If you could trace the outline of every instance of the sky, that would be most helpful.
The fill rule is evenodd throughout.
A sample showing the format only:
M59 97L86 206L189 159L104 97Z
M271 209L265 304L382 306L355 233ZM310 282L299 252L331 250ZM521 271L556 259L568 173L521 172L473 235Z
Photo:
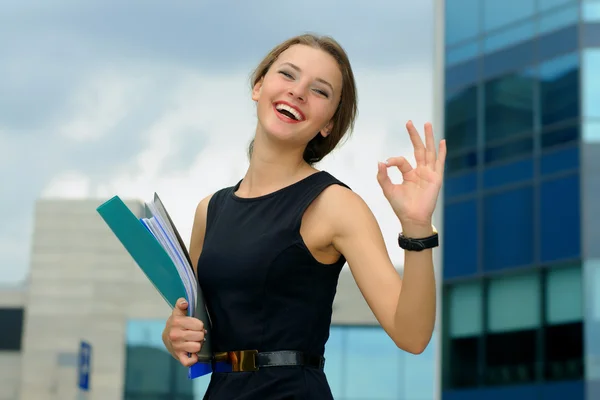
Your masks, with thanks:
M157 191L187 242L197 201L214 191L238 182L247 168L246 149L256 126L255 108L250 96L249 78L253 69L271 48L287 38L305 32L332 35L347 50L355 72L359 97L359 116L352 136L316 167L332 172L366 200L380 223L394 263L401 264L402 256L395 243L400 226L376 181L377 161L402 154L412 160L412 150L404 124L411 118L419 128L433 117L433 6L431 2L374 0L279 2L262 0L178 1L52 0L4 1L0 15L0 214L0 285L26 282L29 266L35 201L40 198L106 198L114 196L147 200Z

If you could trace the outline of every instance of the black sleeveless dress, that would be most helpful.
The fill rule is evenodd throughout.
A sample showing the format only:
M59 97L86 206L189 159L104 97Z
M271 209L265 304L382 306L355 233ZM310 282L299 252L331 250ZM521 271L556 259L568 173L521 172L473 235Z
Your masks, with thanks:
M329 334L333 302L340 272L346 261L343 257L333 264L323 264L315 260L305 245L300 234L301 219L305 210L324 189L333 184L347 186L326 172L320 171L273 193L255 198L240 198L234 194L240 184L215 192L208 205L205 240L198 264L198 277L212 322L211 339L214 352L256 349L260 352L294 350L322 356ZM276 366L249 372L213 372L204 400L328 400L333 398L323 370L304 366Z

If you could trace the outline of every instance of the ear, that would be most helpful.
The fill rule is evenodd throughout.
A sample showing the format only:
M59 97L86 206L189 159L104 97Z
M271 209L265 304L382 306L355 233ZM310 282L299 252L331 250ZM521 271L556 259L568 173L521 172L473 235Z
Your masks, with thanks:
M323 137L327 137L331 132L333 127L333 121L331 121L322 129L321 129L320 133Z
M263 78L261 78L254 86L252 92L252 99L253 101L257 101L259 100L263 82Z

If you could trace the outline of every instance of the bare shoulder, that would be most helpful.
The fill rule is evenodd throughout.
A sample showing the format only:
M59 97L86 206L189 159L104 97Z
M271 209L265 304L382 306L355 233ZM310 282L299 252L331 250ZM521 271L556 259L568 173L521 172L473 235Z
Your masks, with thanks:
M202 250L206 228L206 222L209 203L214 193L203 198L197 205L195 210L191 235L189 252L195 272L197 268L197 262Z
M325 189L320 197L318 205L319 209L319 214L331 225L336 233L341 233L352 226L368 224L373 222L374 217L368 205L360 195L345 186L334 184Z

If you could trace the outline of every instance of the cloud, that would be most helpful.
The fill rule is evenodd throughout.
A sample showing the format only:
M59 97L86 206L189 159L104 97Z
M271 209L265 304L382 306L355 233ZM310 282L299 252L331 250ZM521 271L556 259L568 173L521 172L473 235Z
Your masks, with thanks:
M247 165L246 149L256 123L248 85L249 73L270 47L286 37L309 29L334 35L348 49L357 75L361 111L353 137L320 165L344 181L365 198L380 221L392 247L399 227L375 180L376 161L399 153L405 154L410 145L403 125L410 117L420 124L431 116L431 36L427 27L431 4L416 2L410 6L379 0L366 3L324 3L308 0L299 8L293 4L271 7L265 2L99 2L51 2L39 0L4 4L0 22L6 35L0 36L0 93L0 178L2 194L3 223L0 227L0 280L21 280L27 271L34 204L39 196L85 197L118 195L147 199L157 190L171 211L185 238L189 237L194 207L201 197L241 179Z

